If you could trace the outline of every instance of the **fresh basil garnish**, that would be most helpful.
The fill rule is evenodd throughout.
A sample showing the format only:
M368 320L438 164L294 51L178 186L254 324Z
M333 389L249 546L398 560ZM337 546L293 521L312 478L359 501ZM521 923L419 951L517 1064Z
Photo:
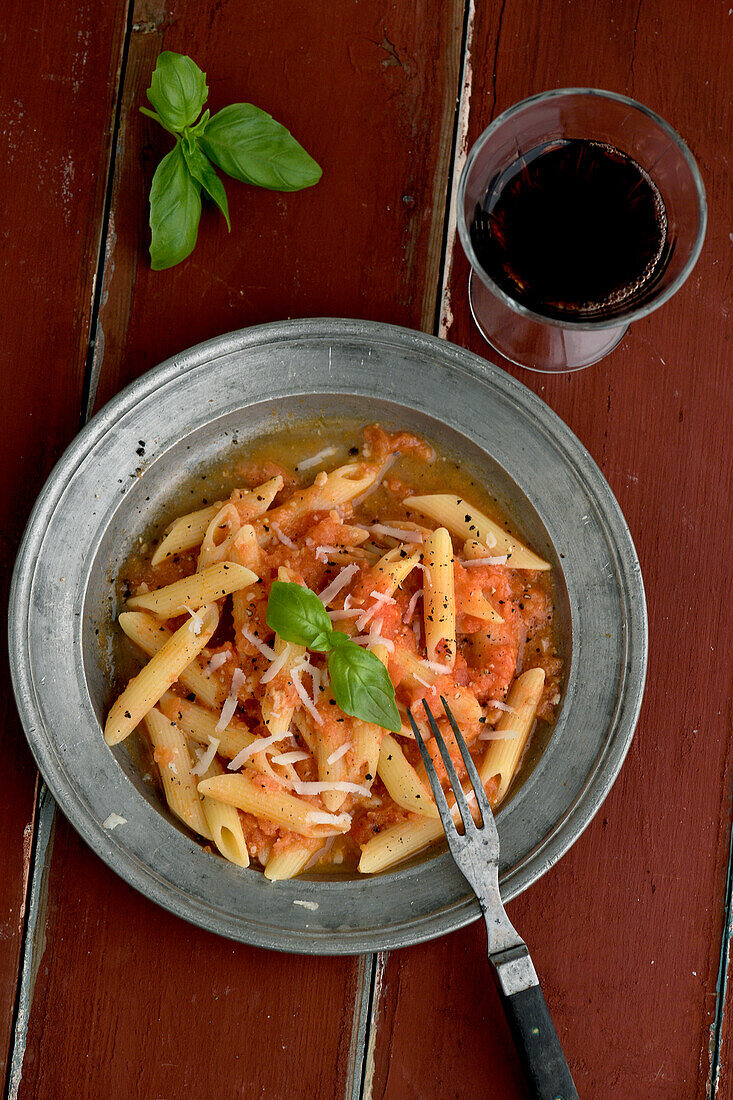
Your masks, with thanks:
M190 57L169 51L163 51L158 58L147 96L163 123L174 131L179 132L194 123L199 116L208 96L206 76Z
M191 143L184 137L181 145L185 162L192 176L217 205L226 219L227 227L231 231L227 196L222 182L208 159L195 142Z
M295 583L276 581L272 584L266 611L266 620L269 627L284 640L305 646L312 650L329 653L328 664L331 686L336 703L346 714L395 732L401 729L401 720L396 706L394 688L386 668L376 656L357 645L343 632L334 630L324 606L315 593Z
M201 210L200 185L191 175L185 162L181 144L177 143L174 149L161 161L154 175L150 191L151 265L154 270L161 270L171 267L185 259L195 247Z
M190 57L165 50L159 57L147 94L154 110L141 106L141 111L176 137L176 148L164 158L155 173L150 193L151 265L155 271L171 267L187 257L195 246L201 210L201 189L216 203L231 229L226 191L211 162L236 179L273 190L293 191L314 185L321 177L321 168L285 128L265 112L250 104L232 104L212 117L208 108L201 114L208 95L206 76Z
M396 706L394 688L387 670L378 657L350 641L331 650L328 659L328 667L332 691L338 705L345 713L364 721L378 725L393 732L401 730L401 720Z
M315 593L297 583L274 581L271 588L267 606L266 619L268 626L284 640L301 645L316 651L324 652L329 649L332 625L324 606Z
M299 190L316 184L322 175L322 169L292 136L288 130L264 111L249 103L231 104L211 117L205 127L200 140L204 150L214 163L233 178L268 189L283 191Z

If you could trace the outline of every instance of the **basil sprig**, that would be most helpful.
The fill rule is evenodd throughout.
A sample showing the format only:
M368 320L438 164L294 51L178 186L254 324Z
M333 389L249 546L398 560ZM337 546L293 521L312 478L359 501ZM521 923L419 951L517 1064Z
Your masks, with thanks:
M395 732L401 729L401 720L396 706L394 689L386 668L376 656L354 643L345 633L333 630L331 621L322 603L315 593L295 583L276 581L272 584L267 606L266 619L268 626L286 641L301 645L315 651L328 653L328 668L333 694L337 704L348 715Z
M232 104L211 117L209 109L202 113L208 94L206 76L190 57L164 50L159 56L147 95L154 110L141 106L142 113L152 118L176 138L176 147L159 163L150 190L151 265L154 271L177 265L192 252L196 242L201 210L201 190L217 204L231 230L226 192L214 165L235 179L264 188L282 191L295 191L314 185L321 178L321 168L284 127L264 111L251 104Z

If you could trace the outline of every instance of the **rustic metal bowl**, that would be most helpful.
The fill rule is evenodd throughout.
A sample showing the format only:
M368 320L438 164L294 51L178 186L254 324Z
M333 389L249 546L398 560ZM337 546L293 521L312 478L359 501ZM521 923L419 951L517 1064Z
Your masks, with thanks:
M178 488L237 435L241 441L259 435L283 417L350 416L410 426L466 459L494 487L537 550L553 561L560 588L560 621L569 668L559 717L548 746L523 786L498 816L505 901L533 883L571 846L597 811L619 771L633 734L644 686L647 648L646 609L638 560L618 503L586 450L556 415L522 384L478 356L435 338L384 324L329 319L292 321L252 328L209 341L170 359L117 396L85 428L59 461L34 507L17 560L11 596L10 653L17 702L31 749L50 789L67 817L99 856L132 885L178 915L215 932L264 947L304 953L345 954L406 945L446 933L479 917L479 906L445 850L372 878L294 880L271 885L256 869L244 871L206 853L162 807L123 746L107 748L99 728L110 696L109 655L99 637L112 637L115 608L114 577L138 534L159 514ZM110 832L102 824L112 811L128 821ZM140 439L147 445L144 460L137 454Z

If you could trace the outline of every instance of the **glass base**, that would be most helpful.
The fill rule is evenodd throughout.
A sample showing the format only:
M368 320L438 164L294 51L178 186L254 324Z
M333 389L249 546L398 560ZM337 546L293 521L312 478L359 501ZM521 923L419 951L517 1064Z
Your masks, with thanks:
M550 323L542 324L513 311L494 296L472 270L469 277L469 299L472 316L479 330L490 346L514 364L537 372L554 373L574 371L595 363L615 348L629 328L627 323L615 327L583 330Z

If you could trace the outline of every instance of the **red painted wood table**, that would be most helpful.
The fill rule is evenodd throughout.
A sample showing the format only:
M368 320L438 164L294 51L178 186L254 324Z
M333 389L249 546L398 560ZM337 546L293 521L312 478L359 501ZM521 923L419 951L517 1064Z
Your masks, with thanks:
M3 595L23 522L52 463L88 416L125 384L174 352L214 335L261 321L309 315L368 317L432 331L481 353L489 352L469 320L466 265L449 212L464 150L497 113L525 96L555 86L596 86L628 94L654 108L687 138L704 176L711 215L704 252L688 284L665 308L634 325L613 355L578 375L546 377L501 364L538 393L575 431L604 471L628 519L642 562L649 603L652 656L639 729L620 778L592 825L556 867L509 907L529 943L582 1098L732 1097L730 1007L726 1008L731 805L730 684L731 501L730 266L731 11L726 0L424 0L344 0L340 3L234 0L7 1L3 11L1 124L3 149L2 448ZM88 850L60 816L38 780L11 701L4 662L0 822L0 1064L8 1097L31 1098L307 1097L393 1100L524 1096L517 1063L487 970L481 925L425 945L376 957L319 959L274 954L231 943L182 923L132 891ZM208 73L212 106L249 99L284 121L324 166L319 187L289 196L231 185L232 233L208 211L192 258L168 272L152 273L147 262L146 190L168 138L138 111L158 54L164 48L191 54Z

